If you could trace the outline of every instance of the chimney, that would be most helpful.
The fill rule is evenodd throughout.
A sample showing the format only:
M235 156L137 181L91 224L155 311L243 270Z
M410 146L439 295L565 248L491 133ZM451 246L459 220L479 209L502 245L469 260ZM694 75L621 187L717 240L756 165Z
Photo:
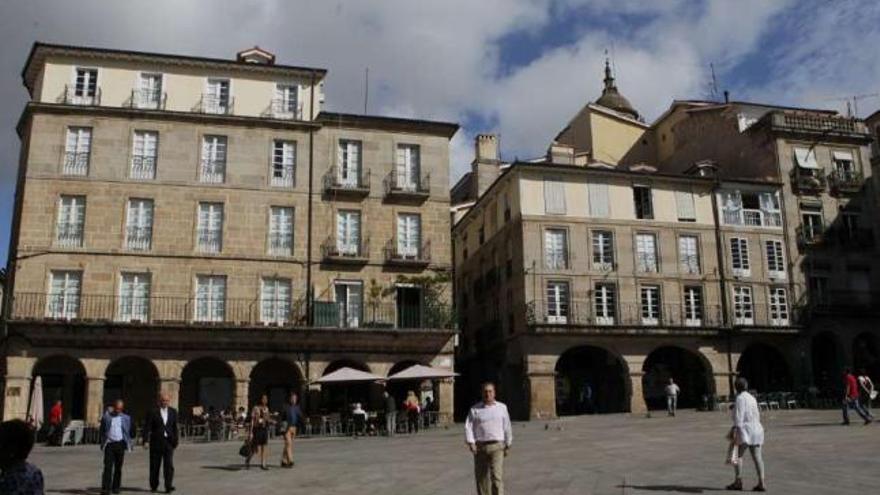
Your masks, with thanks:
M552 163L564 165L575 165L575 150L573 146L565 144L561 144L554 141L550 146L547 153L547 159Z
M236 54L236 60L239 62L267 65L273 65L275 61L275 56L274 54L255 45L254 47L243 50Z
M478 134L475 138L475 156L472 166L472 195L474 199L479 199L494 182L500 174L500 165L498 144L498 140L496 134Z

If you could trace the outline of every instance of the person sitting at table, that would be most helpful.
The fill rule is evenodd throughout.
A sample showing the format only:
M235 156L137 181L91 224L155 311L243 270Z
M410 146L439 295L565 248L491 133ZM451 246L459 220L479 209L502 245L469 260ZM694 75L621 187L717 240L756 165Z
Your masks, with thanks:
M365 435L367 415L367 413L362 407L361 403L355 403L354 408L352 412L352 416L354 427L354 435L357 436Z

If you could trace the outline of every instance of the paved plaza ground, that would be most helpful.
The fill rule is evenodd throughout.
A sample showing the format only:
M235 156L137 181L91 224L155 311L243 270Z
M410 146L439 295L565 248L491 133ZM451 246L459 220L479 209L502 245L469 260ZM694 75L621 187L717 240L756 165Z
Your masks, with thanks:
M514 424L514 447L506 464L507 494L589 494L709 493L721 491L732 479L732 468L723 464L725 445L723 437L730 423L727 414L684 411L673 419L657 413L651 418L627 414L567 418L551 422L540 421ZM461 424L449 429L393 438L350 438L302 439L297 443L296 466L291 470L277 468L282 445L279 439L270 444L273 468L267 473L255 468L244 472L237 443L183 444L176 453L176 494L335 494L474 494L471 458L464 445ZM764 423L768 433L765 448L769 492L784 494L866 494L880 491L880 426L840 426L840 412L796 410L764 413ZM45 473L48 494L97 494L102 458L97 446L50 448L37 447L31 458ZM147 491L147 452L139 448L126 457L122 493ZM745 475L746 488L754 486L754 467L749 461Z

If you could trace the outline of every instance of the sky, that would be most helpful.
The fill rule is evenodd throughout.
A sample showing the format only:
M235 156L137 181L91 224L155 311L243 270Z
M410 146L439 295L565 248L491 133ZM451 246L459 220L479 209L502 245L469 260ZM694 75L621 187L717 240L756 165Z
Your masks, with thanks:
M34 41L225 58L256 44L277 54L277 63L328 68L326 109L354 113L364 112L364 73L369 68L370 88L368 113L458 122L462 127L451 143L452 182L469 170L475 133L498 133L503 160L542 156L552 138L582 106L600 96L606 52L613 60L618 87L649 123L676 99L719 97L722 90L729 90L732 99L845 110L844 97L880 93L880 4L875 0L461 0L428 1L412 0L223 0L76 0L0 0L0 265L6 260L19 149L15 126L28 97L19 74ZM857 101L860 117L880 108L880 96L867 96ZM713 96L710 67L714 67L717 93Z

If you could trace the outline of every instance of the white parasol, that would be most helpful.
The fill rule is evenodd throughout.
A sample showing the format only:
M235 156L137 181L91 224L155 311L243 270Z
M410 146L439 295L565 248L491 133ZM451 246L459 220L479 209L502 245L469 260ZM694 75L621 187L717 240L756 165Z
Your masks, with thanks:
M44 409L43 396L42 381L40 376L37 376L34 380L29 403L28 417L33 419L34 427L39 430L44 420Z
M386 379L390 381L407 380L419 380L440 379L451 378L459 375L450 370L417 364L392 375Z

